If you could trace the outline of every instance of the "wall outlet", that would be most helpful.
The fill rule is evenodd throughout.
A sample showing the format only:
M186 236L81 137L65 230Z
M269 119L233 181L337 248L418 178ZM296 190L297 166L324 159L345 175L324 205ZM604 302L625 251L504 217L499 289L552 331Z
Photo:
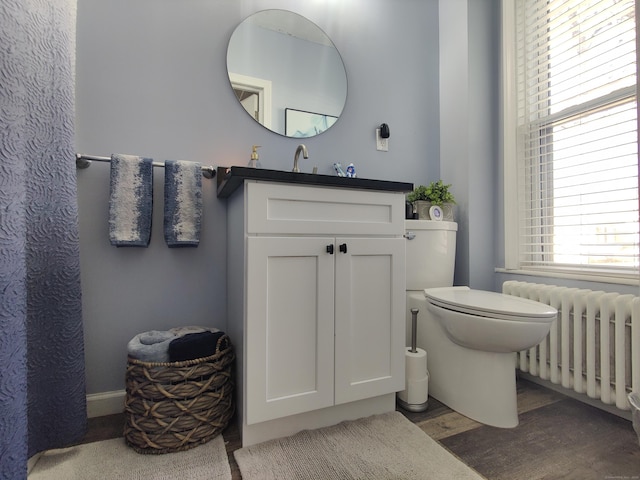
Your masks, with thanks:
M388 151L388 138L382 138L380 135L380 128L376 128L376 147L378 151Z

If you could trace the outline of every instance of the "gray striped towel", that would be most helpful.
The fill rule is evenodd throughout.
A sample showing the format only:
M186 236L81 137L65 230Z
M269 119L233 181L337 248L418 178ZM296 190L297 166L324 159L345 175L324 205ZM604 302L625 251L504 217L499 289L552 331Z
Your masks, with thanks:
M110 183L109 222L109 235L111 244L120 247L128 246L147 247L150 241L152 217L153 195L153 170L152 159L132 155L112 154L111 159Z
M166 243L170 248L181 247L195 247L199 246L202 217L202 173L201 164L196 162L167 160L165 164L164 209L164 235Z

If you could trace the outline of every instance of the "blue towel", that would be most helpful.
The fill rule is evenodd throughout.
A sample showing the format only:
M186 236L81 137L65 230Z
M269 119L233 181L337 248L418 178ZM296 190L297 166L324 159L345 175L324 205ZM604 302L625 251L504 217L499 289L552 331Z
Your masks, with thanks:
M169 160L165 162L164 213L164 235L166 243L170 248L179 247L197 247L200 240L202 209L202 173L201 164L194 162Z
M221 346L218 345L219 340L226 334L220 331L216 332L205 331L205 332L186 334L171 341L168 348L169 358L170 362L186 361L201 358L208 357L215 354Z
M172 341L177 338L175 334L167 331L157 331L153 330L136 335L130 340L127 346L128 354L131 357L146 362L164 363L170 361L169 352L169 347Z
M113 154L111 158L109 218L109 235L111 244L119 247L130 246L147 247L150 242L153 198L153 170L152 159L129 155Z

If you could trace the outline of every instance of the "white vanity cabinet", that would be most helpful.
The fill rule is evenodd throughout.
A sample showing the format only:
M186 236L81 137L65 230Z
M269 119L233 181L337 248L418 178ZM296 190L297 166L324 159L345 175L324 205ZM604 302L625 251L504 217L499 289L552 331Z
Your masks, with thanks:
M392 410L395 405L395 392L404 389L405 285L404 193L314 186L304 186L246 180L243 186L228 201L228 297L229 329L237 351L238 410L244 445L361 416Z

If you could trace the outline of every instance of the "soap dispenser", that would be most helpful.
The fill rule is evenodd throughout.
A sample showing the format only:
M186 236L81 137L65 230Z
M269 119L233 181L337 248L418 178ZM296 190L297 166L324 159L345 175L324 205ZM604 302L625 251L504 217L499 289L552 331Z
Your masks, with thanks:
M253 145L252 148L251 158L249 164L247 165L251 168L260 168L260 165L258 161L259 157L257 150L257 148L261 148L260 147L259 145Z

